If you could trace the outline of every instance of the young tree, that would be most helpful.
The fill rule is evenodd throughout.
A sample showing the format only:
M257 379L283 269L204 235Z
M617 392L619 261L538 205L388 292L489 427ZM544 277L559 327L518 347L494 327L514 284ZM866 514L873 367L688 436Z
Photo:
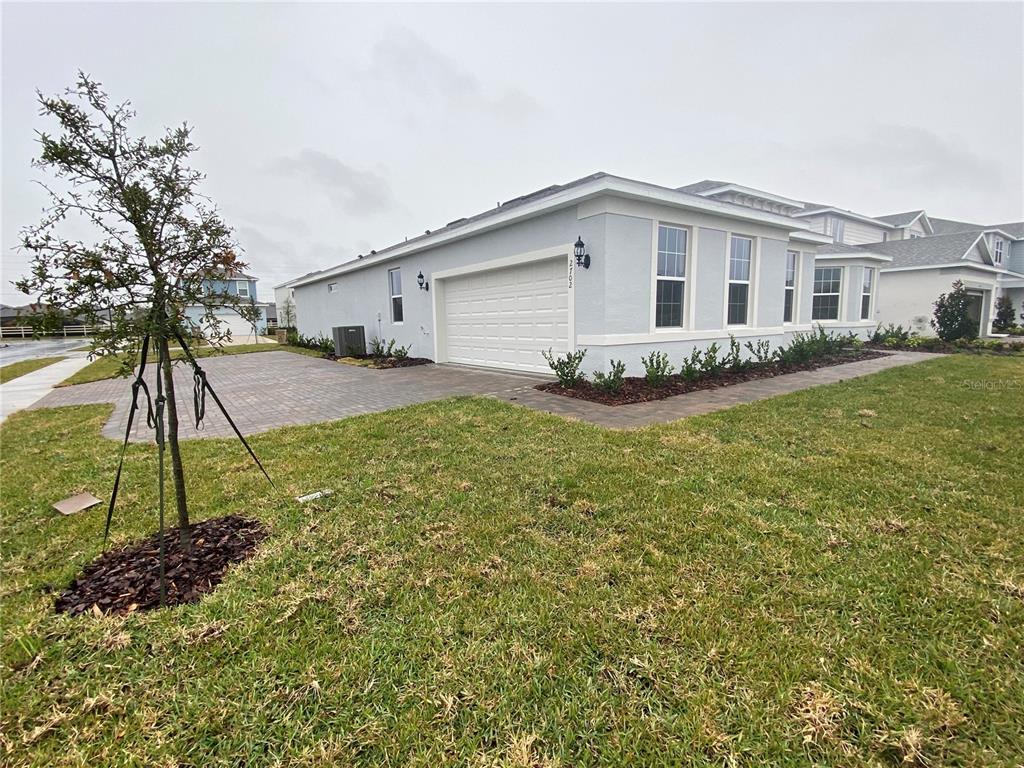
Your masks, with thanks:
M293 300L290 296L284 302L281 308L280 319L280 326L288 330L294 328L296 320L295 305Z
M979 322L970 316L970 305L972 300L962 281L958 280L953 283L951 292L941 294L934 304L934 313L931 324L942 341L953 341L963 338L971 339L977 337L979 332Z
M1003 332L1008 330L1015 325L1015 309L1012 301L1008 295L1002 295L995 301L995 311L993 321L993 330L999 332Z
M51 200L40 223L22 230L20 245L32 255L31 274L15 284L25 293L37 293L52 313L38 322L45 327L62 310L99 327L94 338L93 353L118 355L125 361L122 371L126 375L147 336L160 359L167 414L167 434L182 546L191 549L185 479L178 439L178 420L168 342L176 338L201 338L216 345L228 335L214 311L227 305L254 323L257 309L234 296L204 292L204 281L246 268L237 258L232 232L198 189L204 176L186 164L196 150L188 124L168 130L156 141L129 135L129 125L135 115L128 102L113 105L99 83L80 71L75 86L59 96L38 95L41 116L56 120L58 134L39 133L40 154L32 166L55 177L43 185ZM189 321L183 313L186 306L201 307L199 321ZM90 232L88 241L68 235L67 228Z

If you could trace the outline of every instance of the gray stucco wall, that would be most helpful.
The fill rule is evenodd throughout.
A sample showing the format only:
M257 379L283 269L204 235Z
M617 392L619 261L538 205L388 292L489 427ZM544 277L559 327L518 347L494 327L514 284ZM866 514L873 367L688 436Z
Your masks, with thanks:
M696 298L694 318L694 330L714 330L722 327L725 297L725 278L727 263L727 233L723 230L700 226L698 230L698 255L694 272L696 279Z

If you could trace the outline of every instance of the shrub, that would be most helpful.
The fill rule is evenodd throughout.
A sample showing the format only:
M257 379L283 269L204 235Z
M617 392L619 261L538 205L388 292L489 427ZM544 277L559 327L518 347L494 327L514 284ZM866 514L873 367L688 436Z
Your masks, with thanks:
M1012 301L1009 296L1003 295L998 298L995 303L995 315L993 319L993 331L1000 332L1007 332L1015 325L1015 310Z
M702 352L698 347L691 351L690 357L684 359L680 372L682 378L688 381L693 381L699 378L702 372Z
M400 360L406 359L409 356L410 346L395 346L392 352L392 355L395 359Z
M771 350L769 340L762 339L757 342L756 345L748 341L745 345L759 365L766 365L772 362L773 356Z
M663 352L653 352L646 357L641 357L641 362L644 367L646 380L651 386L658 387L664 386L673 372L675 368L670 364L668 355Z
M823 327L819 324L817 331L809 333L795 333L789 344L785 347L777 347L774 356L780 364L787 366L806 364L817 358L837 354L847 347L855 344L857 340L853 334L837 334L825 331Z
M335 353L335 349L333 339L322 334L315 337L303 335L292 329L288 329L286 337L286 341L290 345L316 350L325 356L330 356Z
M718 356L721 347L716 343L712 343L705 351L701 360L701 372L707 375L719 375L724 369L724 363Z
M729 370L734 371L740 371L747 367L748 363L743 358L741 352L741 346L734 336L730 333L729 340L729 351L723 361L724 367Z
M624 381L625 365L622 361L610 360L611 371L607 374L600 371L595 371L593 375L595 387L605 392L613 394L621 391Z
M971 318L969 314L971 299L962 281L958 280L953 283L951 292L941 294L934 303L934 314L931 324L941 340L951 342L960 339L972 339L978 336L979 329L978 322Z
M555 374L561 386L570 388L580 383L584 378L580 372L580 368L586 352L584 349L558 356L554 356L553 349L546 350L541 353Z
M869 340L873 343L882 344L889 346L896 346L900 343L908 341L911 337L911 333L910 329L904 329L902 325L898 325L890 323L884 327L879 323ZM896 344L890 343L891 342L896 342Z

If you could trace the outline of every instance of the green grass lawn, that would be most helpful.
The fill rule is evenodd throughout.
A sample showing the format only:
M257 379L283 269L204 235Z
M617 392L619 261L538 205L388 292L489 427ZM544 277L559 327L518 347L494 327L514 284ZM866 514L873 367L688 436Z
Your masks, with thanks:
M228 355L245 354L254 352L285 351L309 356L320 357L319 351L301 347L271 343L256 343L243 345L227 346L218 348L210 347L200 347L192 349L195 357L200 358L218 355ZM97 358L64 381L58 386L66 386L113 378L122 368L123 358L116 356L106 356ZM178 348L172 347L170 351L172 359L184 359L184 353ZM156 362L156 355L150 354L148 358L149 362Z
M183 445L195 518L235 513L257 516L272 532L254 559L230 570L224 583L199 604L128 617L55 616L53 598L100 549L103 508L65 519L48 504L81 489L108 497L119 445L99 437L107 406L21 412L3 425L0 608L4 625L0 746L9 765L790 765L1011 766L1024 754L1024 477L1024 360L958 355L637 432L606 431L489 399L457 399L321 425L277 430L252 440L279 486L271 490L235 441L198 440ZM119 544L155 531L155 449L132 445L114 535ZM334 494L302 507L292 496L326 487Z
M50 365L65 358L58 356L56 357L47 357L28 360L23 360L0 367L0 384L6 383L19 377Z

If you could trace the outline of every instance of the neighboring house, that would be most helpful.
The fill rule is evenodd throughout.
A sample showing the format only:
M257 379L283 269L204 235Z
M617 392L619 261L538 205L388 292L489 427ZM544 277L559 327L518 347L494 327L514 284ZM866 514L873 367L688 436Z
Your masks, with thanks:
M440 361L524 371L549 371L541 352L587 348L586 371L606 368L611 359L624 360L631 375L642 372L640 358L656 350L668 353L676 366L694 348L728 344L730 334L742 343L764 339L775 345L820 323L831 330L864 334L876 327L874 317L861 318L863 276L889 259L859 254L816 265L817 248L833 238L812 231L795 213L804 210L800 203L743 187L741 202L600 173L507 201L490 210L351 261L283 284L296 303L299 332L307 335L328 334L336 326L364 326L367 339L380 336L411 347L411 354ZM577 237L589 259L579 264L574 254ZM867 302L871 309L877 280L872 280Z
M256 286L258 278L241 272L231 272L223 275L203 280L203 293L208 296L219 296L224 295L237 296L242 300L257 307L260 314L255 326L240 315L233 305L227 303L222 307L215 309L214 313L220 322L222 331L229 331L234 342L266 331L266 312L267 304L258 302ZM206 312L205 306L200 305L187 306L184 313L190 321L198 325L202 320Z

